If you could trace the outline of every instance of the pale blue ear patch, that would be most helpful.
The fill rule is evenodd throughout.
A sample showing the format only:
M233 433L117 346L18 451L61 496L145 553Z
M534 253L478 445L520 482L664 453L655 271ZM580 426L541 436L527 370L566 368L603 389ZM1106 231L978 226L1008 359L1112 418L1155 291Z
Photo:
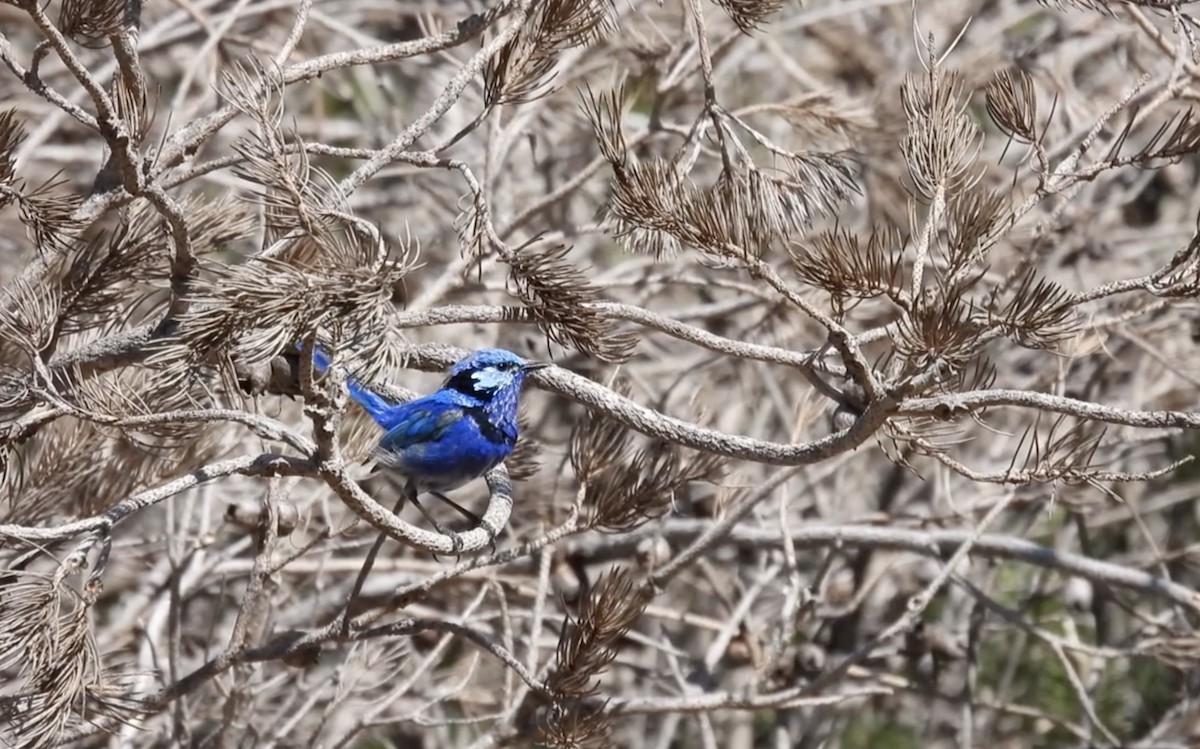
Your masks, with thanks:
M515 373L510 370L504 370L494 367L485 367L471 373L471 378L474 382L477 390L494 391L513 383Z

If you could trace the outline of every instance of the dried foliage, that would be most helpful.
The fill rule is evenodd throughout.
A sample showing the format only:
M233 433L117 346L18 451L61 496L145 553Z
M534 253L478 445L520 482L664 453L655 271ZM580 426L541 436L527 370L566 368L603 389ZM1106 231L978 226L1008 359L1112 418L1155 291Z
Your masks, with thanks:
M1033 82L1029 75L1019 68L998 72L987 85L986 92L986 101L987 113L998 128L1010 137L1022 143L1031 144L1037 141L1037 100Z
M98 45L104 43L107 37L118 34L125 24L127 3L122 0L64 0L60 8L58 25L63 34L82 44Z
M677 447L665 442L657 441L639 448L634 445L630 432L600 415L589 413L577 423L571 438L569 455L572 467L583 489L583 504L589 513L587 525L605 532L628 531L664 514L676 501L678 492L691 483L714 478L721 463L718 456L703 453L687 455ZM616 392L628 393L628 383L617 382Z
M758 746L1185 746L1193 744L1200 588L1196 386L1200 320L1200 121L1194 113L1197 21L1175 0L856 3L743 0L441 2L387 10L348 1L196 4L67 0L0 3L0 745L10 746ZM420 499L449 535L404 501L406 477L370 462L382 430L335 385L347 375L395 401L435 388L457 356L486 345L558 365L529 373L516 448L502 469L447 493L447 506ZM318 377L296 347L320 344L336 365Z
M507 260L510 270L510 285L515 296L529 306L549 340L593 356L602 361L615 363L627 360L636 344L636 338L627 332L617 330L615 322L592 311L591 305L601 300L601 290L589 282L584 272L564 260L571 247L549 245L538 249L526 248L515 253Z
M611 724L597 700L600 694L598 677L604 673L619 653L622 639L642 616L650 598L629 570L612 570L599 580L580 604L578 614L567 619L559 638L554 669L545 682L554 699L538 727L541 741L551 746L564 747L601 747L610 745Z
M21 749L46 746L68 729L87 725L98 716L127 718L133 715L129 704L123 704L121 679L103 670L88 621L90 608L95 602L86 586L83 593L76 590L61 576L49 578L29 572L7 575L0 593L0 669L13 675L0 698L0 725L8 745Z
M805 231L817 217L830 213L855 189L852 166L845 154L813 152L775 154L783 159L784 167L767 172L749 160L744 148L737 148L738 162L726 161L716 181L708 187L695 185L685 172L685 163L657 158L638 162L629 152L621 121L625 91L620 89L604 94L587 93L582 104L604 156L615 173L605 214L615 234L630 249L662 258L671 256L683 246L734 259L763 255L769 248ZM736 121L721 122L722 138L735 138Z
M959 74L931 64L924 75L909 74L901 89L901 99L909 131L902 145L909 174L919 195L931 201L939 191L954 192L978 178L973 167L981 145L981 131L966 111L967 103L963 93L963 80Z
M192 424L167 424L139 433L63 419L53 427L44 429L33 443L20 447L5 476L0 499L0 515L5 523L38 524L63 515L77 517L98 513L130 494L201 466L213 460L229 449L222 441L225 436ZM118 396L124 401L147 396L131 391ZM158 402L142 400L138 405L147 410ZM170 391L162 390L155 394L160 402ZM108 387L126 386L109 380Z
M387 350L393 287L409 270L402 262L391 262L380 268L365 267L317 270L278 260L266 258L237 266L217 264L204 268L188 296L189 310L177 318L173 333L146 362L180 376L194 377L198 368L237 361L249 366L266 362L288 349L305 333L319 324L337 331L339 340L354 343L357 356L351 368L363 381L372 381L395 366L394 357L378 355Z
M994 310L988 320L988 326L998 330L1013 341L1029 348L1052 348L1058 343L1077 334L1079 327L1075 314L1072 295L1059 285L1046 279L1040 279L1030 270L1022 276L1016 286L1008 290L1010 297L1002 302L995 300L989 307Z
M16 175L15 162L13 155L25 138L25 133L16 111L11 109L0 112L0 188L4 188L4 192L0 192L0 207L7 205L11 200L11 195L8 191L11 187Z
M966 268L983 259L998 239L1011 208L1009 198L1001 192L988 190L977 186L951 195L947 201L948 219L946 249L947 262L950 268Z
M714 0L728 15L741 31L748 33L760 27L769 16L779 11L782 6L781 0Z
M547 94L549 81L562 53L572 48L590 45L601 39L614 28L611 19L615 11L612 0L542 0L537 2L524 26L488 63L484 73L484 101L487 106L527 103Z
M302 140L284 132L283 82L278 71L264 66L253 58L249 63L226 72L221 83L221 92L231 105L252 120L256 127L252 133L233 144L232 148L242 159L232 167L232 173L254 187L254 196L264 214L267 241L275 245L285 238L297 240L278 254L282 257L319 268L357 267L377 263L381 252L381 238L373 228L354 217L334 179L326 172L311 164Z
M56 306L62 319L56 334L76 333L98 323L108 322L102 314L122 302L133 293L135 285L165 278L164 261L167 256L167 228L160 216L143 203L130 216L111 231L100 233L70 255L65 256L59 282L60 296Z
M905 305L902 283L904 241L897 231L883 228L869 234L864 242L860 237L844 229L826 230L815 234L807 243L795 245L791 251L797 277L804 282L827 292L831 297L831 302L839 317L844 315L849 302L886 296L901 305Z
M964 299L962 289L942 288L936 298L920 300L900 321L895 342L896 350L913 367L913 371L923 371L929 368L940 372L942 367L948 367L950 371L957 371L969 365L982 351L981 334L985 328L980 314Z

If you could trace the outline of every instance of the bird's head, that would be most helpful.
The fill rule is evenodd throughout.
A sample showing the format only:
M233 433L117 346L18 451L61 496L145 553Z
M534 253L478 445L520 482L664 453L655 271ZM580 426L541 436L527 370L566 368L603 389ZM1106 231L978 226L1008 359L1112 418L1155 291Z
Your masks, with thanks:
M531 362L505 349L486 348L477 350L454 364L443 388L451 389L486 403L500 396L505 400L512 398L515 407L515 396L519 392L524 376L527 372L549 366L545 363Z

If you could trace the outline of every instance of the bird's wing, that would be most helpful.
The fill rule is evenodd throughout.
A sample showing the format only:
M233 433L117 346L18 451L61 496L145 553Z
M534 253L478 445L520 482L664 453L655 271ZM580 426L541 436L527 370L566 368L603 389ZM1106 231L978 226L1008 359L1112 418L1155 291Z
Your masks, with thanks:
M463 408L454 405L434 402L424 403L413 401L396 410L393 415L390 427L380 441L379 446L381 450L400 451L418 444L435 441L441 437L448 428L463 417Z

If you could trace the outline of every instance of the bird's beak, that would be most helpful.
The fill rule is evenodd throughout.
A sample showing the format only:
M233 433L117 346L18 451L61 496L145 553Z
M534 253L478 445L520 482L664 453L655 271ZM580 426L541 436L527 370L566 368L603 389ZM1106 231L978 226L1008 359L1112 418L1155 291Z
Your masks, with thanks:
M549 362L527 362L522 367L522 371L527 372L533 371L546 368L553 365Z

